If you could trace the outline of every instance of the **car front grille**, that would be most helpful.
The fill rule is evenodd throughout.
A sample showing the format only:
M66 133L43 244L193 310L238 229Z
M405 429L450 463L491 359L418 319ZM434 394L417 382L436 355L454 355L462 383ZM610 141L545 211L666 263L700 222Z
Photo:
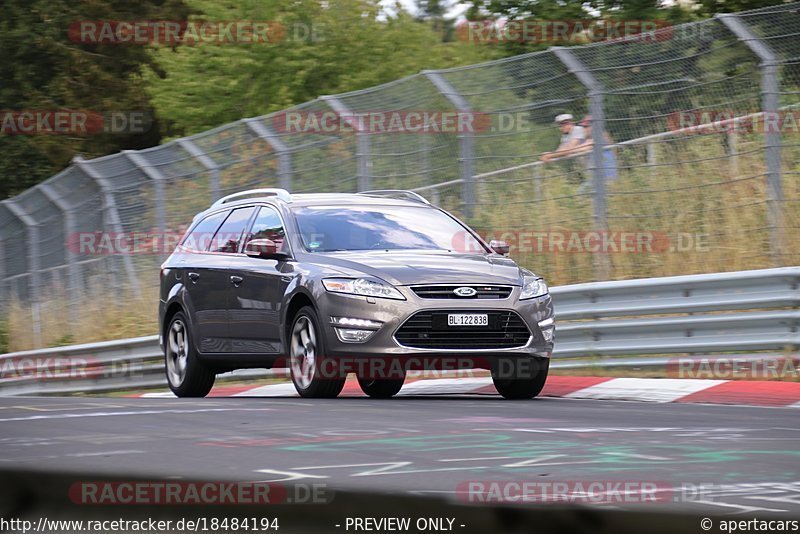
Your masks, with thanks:
M430 299L456 299L460 300L481 299L504 299L508 298L512 291L512 286L486 285L420 285L410 287L419 298ZM477 292L474 296L466 297L455 295L454 290L462 287L468 287L473 289Z
M451 310L447 311L421 311L410 317L395 333L395 340L401 345L411 348L454 350L483 350L515 348L525 346L530 338L530 331L518 314L512 311L480 310ZM446 326L448 313L468 314L472 313L489 314L489 326Z

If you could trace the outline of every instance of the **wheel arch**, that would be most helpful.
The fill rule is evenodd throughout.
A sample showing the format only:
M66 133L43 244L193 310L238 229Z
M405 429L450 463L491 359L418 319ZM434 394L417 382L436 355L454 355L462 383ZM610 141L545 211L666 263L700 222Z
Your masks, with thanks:
M316 311L318 310L311 296L304 292L298 290L290 299L287 304L284 316L283 327L281 330L283 352L288 355L288 340L293 320L299 310L305 306L309 306Z
M186 316L186 312L183 306L177 301L173 301L173 302L169 304L165 311L163 324L161 326L161 333L164 339L166 340L167 331L169 327L170 323L172 319L178 312L183 312ZM187 321L189 320L187 315Z

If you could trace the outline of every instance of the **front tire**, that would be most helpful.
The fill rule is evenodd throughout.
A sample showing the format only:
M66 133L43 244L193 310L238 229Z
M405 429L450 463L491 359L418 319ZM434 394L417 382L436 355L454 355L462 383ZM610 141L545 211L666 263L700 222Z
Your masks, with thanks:
M500 395L507 399L530 399L535 397L543 390L549 371L549 359L532 359L521 357L523 358L504 358L496 360L492 367L492 379L496 389Z
M387 399L392 397L400 391L405 381L405 375L401 378L397 379L375 379L367 377L358 377L358 382L362 392L372 398L378 398Z
M324 335L320 327L316 313L313 308L307 306L300 309L294 318L289 337L289 347L291 378L296 390L301 397L308 398L335 398L340 393L344 386L346 376L329 378L323 375L335 373L335 366L326 365Z
M166 377L171 391L178 397L205 397L213 386L215 379L215 373L205 364L199 360L197 352L194 348L188 322L183 312L178 312L172 318L166 333L165 346Z

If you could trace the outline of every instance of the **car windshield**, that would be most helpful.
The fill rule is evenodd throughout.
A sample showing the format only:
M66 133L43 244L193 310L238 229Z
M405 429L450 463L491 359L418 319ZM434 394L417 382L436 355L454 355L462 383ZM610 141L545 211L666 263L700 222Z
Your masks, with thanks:
M325 252L367 250L437 250L455 252L487 252L484 248L467 229L445 213L438 210L425 207L407 206L315 206L311 207L298 207L293 209L305 249L312 252Z

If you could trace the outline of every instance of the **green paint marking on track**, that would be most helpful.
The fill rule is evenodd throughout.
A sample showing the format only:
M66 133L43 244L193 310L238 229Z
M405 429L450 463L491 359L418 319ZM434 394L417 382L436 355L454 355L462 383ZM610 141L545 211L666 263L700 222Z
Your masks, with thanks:
M356 449L361 445L381 446L386 449L419 450L432 451L445 451L479 447L483 447L512 439L512 436L488 434L461 434L457 435L443 435L399 438L361 439L351 441L296 445L281 447L281 450L292 451L338 451ZM475 438L474 442L468 441Z

